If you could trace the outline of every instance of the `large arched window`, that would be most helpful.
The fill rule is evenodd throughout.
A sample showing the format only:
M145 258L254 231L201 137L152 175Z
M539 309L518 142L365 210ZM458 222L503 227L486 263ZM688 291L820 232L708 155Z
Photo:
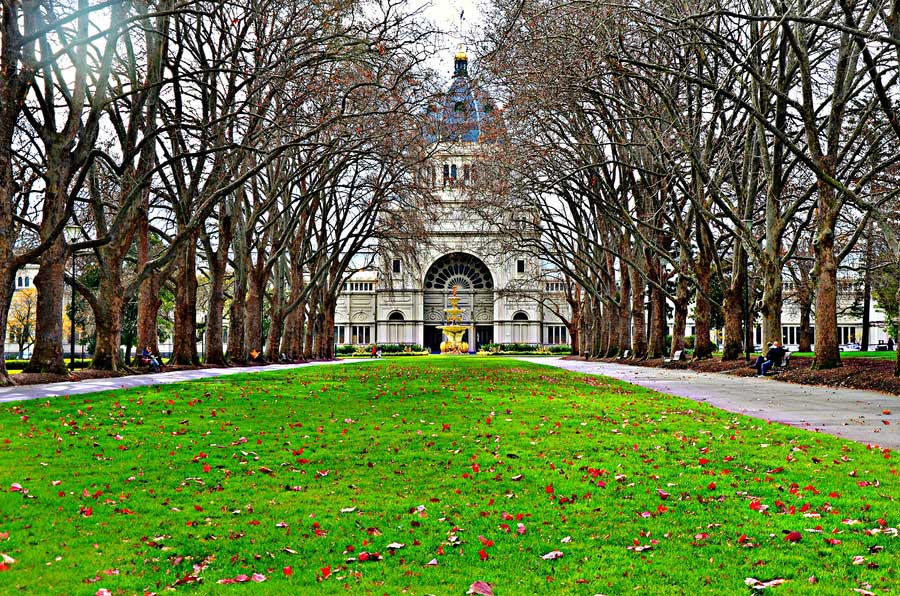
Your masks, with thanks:
M405 321L404 316L402 312L400 311L394 311L389 315L388 320L391 321L397 322L401 321Z
M452 253L437 260L426 273L424 284L425 290L433 290L450 291L454 286L458 286L461 290L484 290L493 288L492 276L488 268L480 259L465 253Z
M527 313L526 313L522 311L517 311L519 312L514 313L512 321L528 321L529 319Z
M452 164L450 168L450 178L454 181L457 177L457 166L456 164Z

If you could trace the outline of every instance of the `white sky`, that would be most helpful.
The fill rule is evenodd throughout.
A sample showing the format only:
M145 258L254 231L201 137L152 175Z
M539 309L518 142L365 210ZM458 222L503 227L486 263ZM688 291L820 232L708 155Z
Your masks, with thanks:
M430 66L443 75L449 80L452 74L453 66L453 56L459 44L463 42L465 37L474 34L483 21L483 13L477 8L482 2L478 0L431 0L426 5L424 15L429 19L440 29L448 33L443 38L437 41L438 50L430 61ZM460 12L463 12L463 20L460 21Z

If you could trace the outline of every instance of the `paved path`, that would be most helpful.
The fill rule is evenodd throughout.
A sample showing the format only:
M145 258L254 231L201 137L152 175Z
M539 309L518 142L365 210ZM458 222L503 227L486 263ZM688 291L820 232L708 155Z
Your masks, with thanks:
M665 393L685 397L729 411L782 423L812 431L826 433L868 444L900 450L900 397L868 391L812 386L780 382L766 378L744 377L680 370L632 366L608 363L564 360L557 358L523 359L540 364L544 364L582 373L605 375ZM890 410L892 415L883 415L882 410Z
M7 387L0 387L0 403L13 401L48 398L58 396L82 394L94 392L160 384L166 384L243 373L255 373L304 367L336 364L361 361L358 359L346 359L334 361L287 364L275 364L258 366L186 370L100 379L91 379L79 381Z

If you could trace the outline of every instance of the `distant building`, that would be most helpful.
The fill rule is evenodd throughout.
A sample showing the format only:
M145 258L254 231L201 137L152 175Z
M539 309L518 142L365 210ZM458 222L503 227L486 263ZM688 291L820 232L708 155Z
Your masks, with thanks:
M445 97L429 114L436 125L430 161L422 171L421 180L433 190L435 199L430 206L424 231L427 236L414 258L384 250L378 267L355 273L342 285L335 318L335 341L339 344L365 345L375 343L419 344L436 353L443 335L437 327L445 323L444 309L454 286L458 288L464 323L471 325L466 339L472 351L490 343L564 344L569 342L567 327L543 304L548 294L561 294L561 283L544 280L538 259L510 248L516 246L510 230L472 209L467 188L475 183L479 174L478 158L491 140L490 130L498 127L493 101L476 88L469 77L467 55L461 52L455 56L453 81Z

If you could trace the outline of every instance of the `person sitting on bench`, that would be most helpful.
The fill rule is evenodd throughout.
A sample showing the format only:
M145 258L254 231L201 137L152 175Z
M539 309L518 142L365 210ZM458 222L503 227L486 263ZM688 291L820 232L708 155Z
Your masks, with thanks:
M765 357L759 356L756 361L755 366L757 370L757 376L765 376L768 370L773 366L781 365L782 362L786 353L785 349L781 346L780 342L776 342L769 344Z
M149 346L146 346L142 351L140 355L141 357L141 361L148 365L152 372L157 373L160 371L160 365L159 361L155 355L151 351Z

